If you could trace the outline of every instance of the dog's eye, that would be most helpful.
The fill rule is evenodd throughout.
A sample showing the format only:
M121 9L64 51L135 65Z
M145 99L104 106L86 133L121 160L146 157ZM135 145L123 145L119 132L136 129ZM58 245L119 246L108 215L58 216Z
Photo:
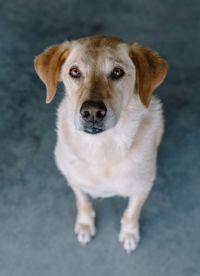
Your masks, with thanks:
M117 67L115 68L114 68L110 76L112 80L117 80L123 77L125 73L121 68Z
M71 69L70 67L69 74L72 78L80 78L81 77L81 73L78 68L79 67L73 66Z

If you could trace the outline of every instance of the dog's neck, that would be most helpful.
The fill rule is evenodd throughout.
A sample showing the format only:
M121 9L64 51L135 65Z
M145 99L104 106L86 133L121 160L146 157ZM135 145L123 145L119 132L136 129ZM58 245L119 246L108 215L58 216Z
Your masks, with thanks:
M139 126L141 122L145 116L145 109L142 105L135 102L140 100L137 98L133 99L133 101L129 102L125 110L120 114L120 118L116 126L99 134L94 135L88 134L82 131L77 130L74 124L73 120L70 120L69 111L68 104L68 100L66 96L62 102L58 110L58 139L62 139L62 143L80 159L84 160L86 162L90 162L98 164L102 164L106 160L110 160L113 162L119 162L130 150L134 142L137 135Z

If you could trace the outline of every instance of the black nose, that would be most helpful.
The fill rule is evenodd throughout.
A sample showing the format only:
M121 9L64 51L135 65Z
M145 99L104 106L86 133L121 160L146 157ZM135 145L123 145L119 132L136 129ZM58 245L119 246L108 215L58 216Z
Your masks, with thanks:
M106 115L107 111L107 109L104 103L100 101L87 101L83 103L81 107L80 112L81 115L84 120L84 121L89 122L99 122L103 120Z

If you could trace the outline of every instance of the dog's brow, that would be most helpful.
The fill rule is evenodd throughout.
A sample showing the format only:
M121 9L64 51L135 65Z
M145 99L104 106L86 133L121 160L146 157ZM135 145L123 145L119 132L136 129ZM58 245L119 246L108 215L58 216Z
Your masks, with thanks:
M87 65L92 62L91 61L88 57L79 57L81 58L76 59L78 58L74 58L70 63L69 66L75 65L79 66L80 65Z
M128 63L124 61L119 58L111 58L107 59L109 61L107 62L111 62L113 66L117 66L128 67Z
M118 62L119 63L123 63L122 59L121 59L118 57L109 56L106 58L110 61Z

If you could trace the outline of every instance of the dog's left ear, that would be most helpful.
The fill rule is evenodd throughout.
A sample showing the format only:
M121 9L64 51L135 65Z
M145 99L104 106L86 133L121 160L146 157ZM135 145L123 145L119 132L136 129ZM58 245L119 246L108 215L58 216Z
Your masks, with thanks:
M54 45L48 48L43 52L39 55L35 57L34 62L34 66L37 73L40 78L45 85L47 90L46 95L46 103L50 103L53 99L55 95L57 86L57 84L61 67L69 53L68 47L68 42L64 42L66 43Z
M158 53L150 49L146 48L143 47L137 44L134 44L130 46L129 55L133 62L136 68L136 90L139 94L141 102L142 102L147 108L149 104L151 99L152 92L163 82L165 77L167 73L168 67L167 63L164 59L160 57Z

